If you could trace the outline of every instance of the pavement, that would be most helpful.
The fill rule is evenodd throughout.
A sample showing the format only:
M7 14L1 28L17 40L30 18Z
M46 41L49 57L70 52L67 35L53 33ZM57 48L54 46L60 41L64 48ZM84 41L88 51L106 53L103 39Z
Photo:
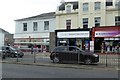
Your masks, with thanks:
M91 69L89 70L93 69L97 69L112 70L120 70L120 68L117 66L107 66L100 63L99 64L87 65L80 64L74 63L76 64L70 63L61 63L63 64L56 63L52 63L52 62L49 58L50 53L45 53L47 52L43 53L38 53L34 55L34 54L29 53L25 53L25 56L22 58L17 58L19 59L15 58L7 58L3 60L0 59L0 63L16 64L24 65L28 65L43 66L53 67L68 68L83 69Z

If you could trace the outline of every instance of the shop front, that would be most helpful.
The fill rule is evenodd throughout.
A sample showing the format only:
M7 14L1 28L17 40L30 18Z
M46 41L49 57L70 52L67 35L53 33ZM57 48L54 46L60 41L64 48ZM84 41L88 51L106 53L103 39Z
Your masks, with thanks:
M104 52L117 53L119 52L120 40L120 26L106 26L102 27L94 27L92 30L92 41L94 41L94 51L104 53Z
M89 50L90 46L89 48L90 38L90 29L85 30L81 29L73 29L69 30L55 30L56 36L56 46L77 46L82 49L85 50Z

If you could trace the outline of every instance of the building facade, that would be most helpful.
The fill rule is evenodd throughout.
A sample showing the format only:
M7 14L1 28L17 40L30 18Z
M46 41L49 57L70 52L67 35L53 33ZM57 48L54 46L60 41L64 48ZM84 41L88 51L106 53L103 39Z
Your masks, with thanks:
M72 29L68 30L64 29L65 30L55 30L56 36L56 46L77 46L82 49L85 50L89 50L89 44L91 40L90 33L91 32L90 29Z
M95 27L104 26L119 26L120 24L119 25L120 19L119 13L120 11L120 6L119 8L120 1L118 0L94 0L90 1L86 0L78 0L78 3L77 1L71 2L65 2L63 3L59 6L58 7L56 13L56 28L59 29L70 29L68 28L72 29L83 28L81 29L91 28L97 26Z
M13 34L11 34L8 32L0 28L0 47L10 44L11 45L13 45L14 39L13 38Z
M119 17L120 7L119 8L120 1L118 0L91 0L93 1L85 0L78 0L78 2L65 2L61 4L58 8L56 12L56 28L57 26L56 35L56 44L58 47L60 43L64 43L64 46L65 44L71 42L67 40L66 42L67 37L68 38L72 40L73 40L73 43L77 43L72 45L81 44L82 48L83 49L87 49L88 44L89 46L89 48L88 49L92 51L97 50L101 51L101 49L102 41L99 45L99 49L94 48L96 47L94 42L96 38L95 37L93 41L92 33L93 35L94 33L92 31L93 27L96 28L103 27L107 27L102 30L109 28L110 28L111 31L113 28L114 27L120 27L120 15ZM87 37L79 37L84 35L80 35L77 37L75 37L76 33L79 32L78 34L79 34L86 31L88 29L90 36L86 38ZM72 36L66 36L66 40L65 38L65 36L63 40L59 38L62 38L64 34L65 35L74 35L74 41ZM114 38L118 41L116 41L119 45L119 36L117 38ZM62 36L62 37L61 37L58 35L62 33L63 34ZM104 40L102 37L103 41L106 41L106 37ZM118 36L119 34L119 32L118 31ZM77 42L75 41L80 40ZM78 30L73 30L76 29ZM77 7L74 7L75 6ZM111 26L113 27L110 27ZM64 30L61 30L62 29ZM85 39L87 40L84 40Z
M112 52L117 53L119 52L118 45L120 48L120 26L104 26L100 27L94 27L92 30L92 41L93 41L95 45L93 46L95 46L94 49L98 52L102 52L102 53L106 51L108 52Z
M120 4L119 6L120 1L118 0L94 0L90 1L86 0L79 0L79 11L78 9L79 13L78 11L79 15L79 22L78 27L83 28L89 28L103 26L119 26L120 24L119 25L120 21L120 16L117 14L120 12L119 8Z
M23 48L31 48L31 45L35 45L40 49L38 50L44 51L49 50L49 40L50 32L54 32L55 28L56 30L55 24L56 24L55 20L56 22L55 16L55 12L49 12L51 13L46 13L35 16L22 19L19 19L15 20L16 25L15 26L15 33L14 37L15 41L15 46Z
M56 29L73 29L78 28L78 2L65 2L61 4L60 3L60 7L59 5L58 8L56 12Z

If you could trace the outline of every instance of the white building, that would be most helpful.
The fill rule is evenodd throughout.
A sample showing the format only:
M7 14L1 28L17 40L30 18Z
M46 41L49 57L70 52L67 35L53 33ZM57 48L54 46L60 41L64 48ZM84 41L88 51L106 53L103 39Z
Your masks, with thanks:
M117 38L113 38L113 36L105 36L101 35L100 37L96 37L95 39L94 33L99 32L100 34L103 32L105 32L107 34L111 34L110 31L111 29L111 32L116 32L118 36L120 34L120 33L118 29L120 28L120 14L119 16L120 8L120 0L77 0L79 1L68 2L64 2L57 8L56 15L56 21L57 25L56 26L57 28L56 32L57 34L56 39L57 37L56 45L60 46L61 45L70 45L75 46L79 44L81 45L82 49L86 49L87 50L89 46L89 50L90 48L91 44L93 48L93 43L90 41L94 40L97 45L94 47L97 48L97 47L100 48L95 50L100 50L102 43L103 42L105 41L111 43L112 46L117 45L115 44L119 42L119 36L115 37ZM95 30L92 31L92 30L95 26ZM88 35L86 37L86 30ZM97 29L100 27L102 27L101 29ZM91 37L91 36L93 36L92 40ZM104 27L106 28L103 28ZM108 28L110 29L107 29Z
M13 45L13 34L11 34L8 32L0 28L0 47L4 46L5 45L9 44Z
M120 24L120 15L119 17L120 9L120 0L80 0L76 1L70 2L65 2L60 5L57 9L56 14L56 22L57 26L56 24L57 29L67 29L68 24L70 27L70 29L75 29L79 28L83 29L90 28L97 26L119 26Z
M42 50L47 50L49 47L49 38L50 32L54 32L55 28L56 30L55 23L56 25L55 20L56 22L55 16L55 12L49 12L51 13L46 13L35 16L22 19L19 19L15 20L16 25L15 26L15 33L14 37L15 41L15 45L19 47L24 47L29 48L30 46L30 44L38 45L36 46Z
M79 22L78 27L85 28L91 28L97 26L95 27L102 26L116 26L120 25L120 16L118 14L120 11L120 9L118 9L120 5L119 6L120 2L119 0L90 0L92 1L88 0L79 0Z

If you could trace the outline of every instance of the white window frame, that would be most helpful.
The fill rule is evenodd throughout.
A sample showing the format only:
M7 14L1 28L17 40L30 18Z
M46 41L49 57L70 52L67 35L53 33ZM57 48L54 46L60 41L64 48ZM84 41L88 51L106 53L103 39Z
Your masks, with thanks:
M89 8L88 6L90 5L87 3L83 3L83 12L87 12Z
M87 18L83 18L83 22L83 28L86 28L84 29L88 28L88 27L88 23L89 19ZM85 27L84 26L87 26L87 27Z
M66 21L66 29L71 29L71 19L67 20Z
M27 31L27 23L23 23L23 31Z
M113 5L113 0L106 0L106 6L114 6ZM109 5L108 4L109 2Z
M100 10L101 8L101 2L95 2L94 5L95 3L94 8L94 10Z
M115 26L120 26L120 16L115 16Z
M38 23L37 22L33 22L33 31L37 31L38 29Z
M67 5L66 7L66 11L67 13L71 13L71 5Z
M101 23L101 17L96 17L94 18L94 22L95 22L95 28L97 25L100 26L100 23ZM99 25L98 24L99 24Z
M49 30L49 23L50 25L49 21L44 21L44 30Z

